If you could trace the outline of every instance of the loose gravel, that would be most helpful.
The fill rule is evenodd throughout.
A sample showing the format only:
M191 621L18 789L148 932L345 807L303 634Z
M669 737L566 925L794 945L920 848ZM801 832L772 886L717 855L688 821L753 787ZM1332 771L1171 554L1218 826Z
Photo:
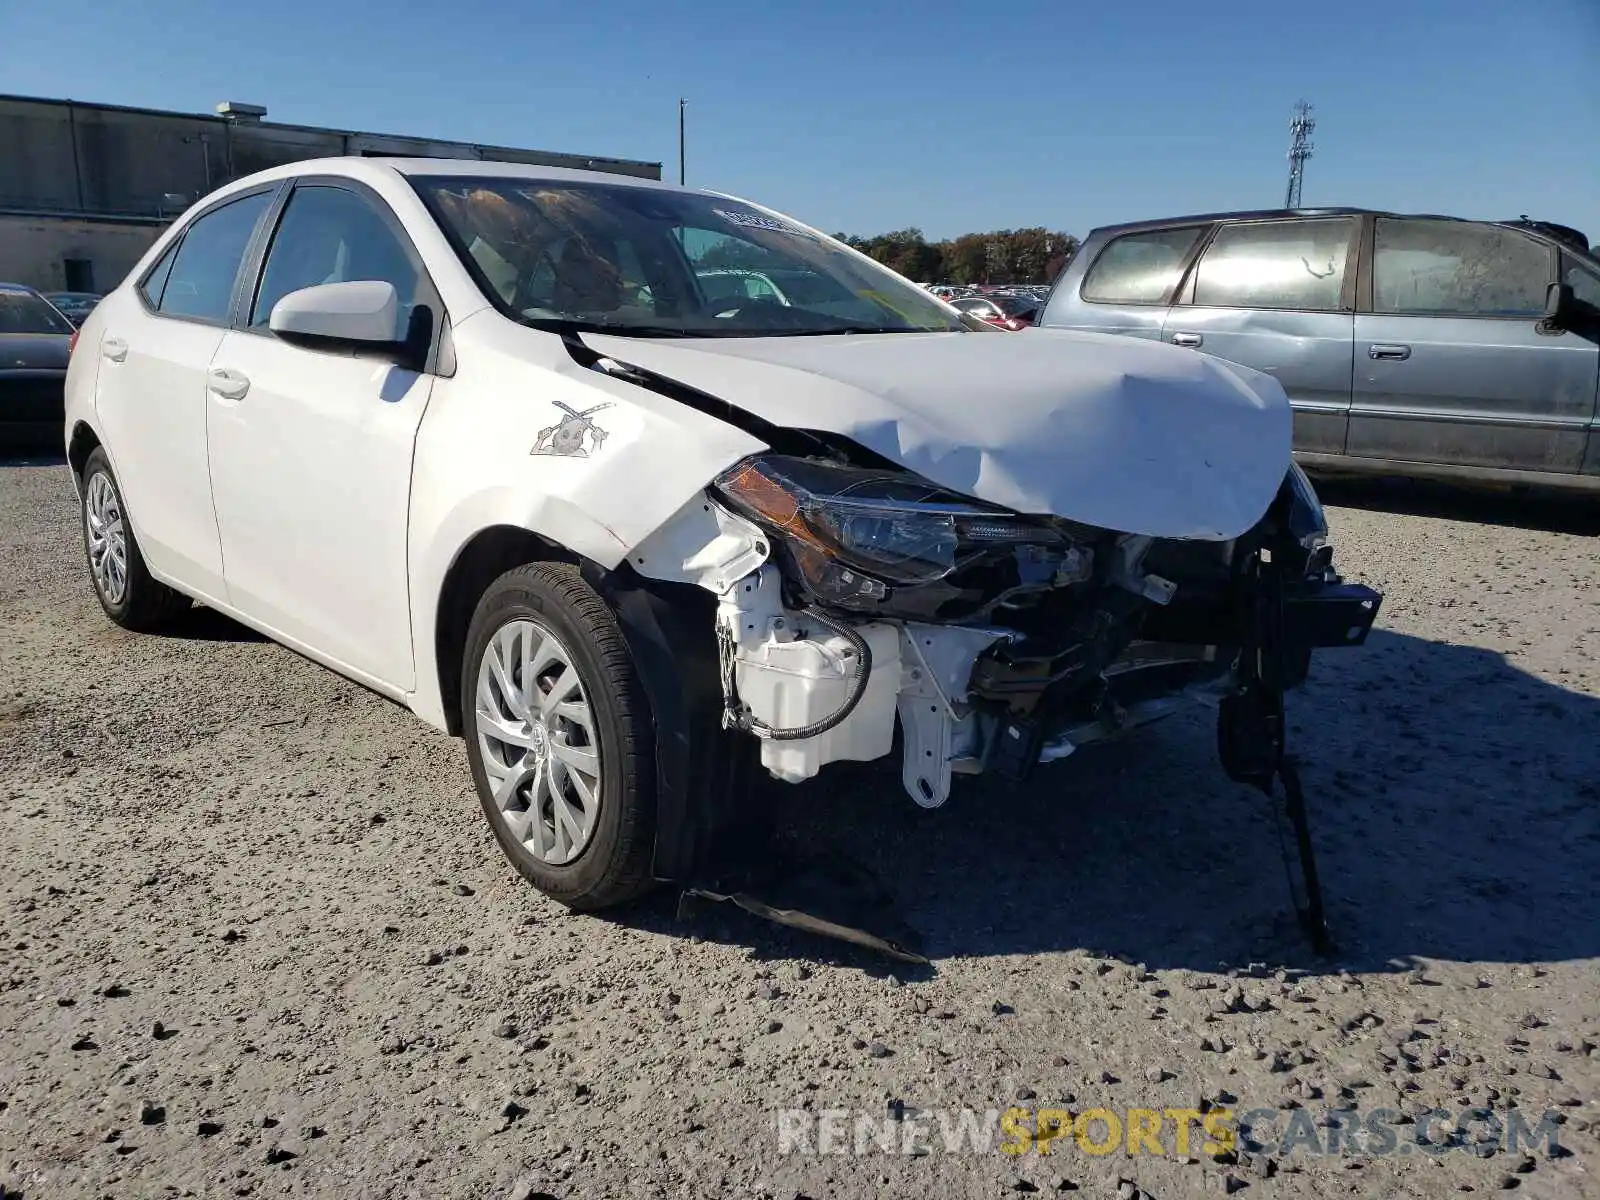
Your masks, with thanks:
M62 465L0 467L0 1195L31 1197L302 1195L349 1197L991 1197L1040 1192L1112 1197L1600 1195L1600 559L1593 521L1524 513L1516 502L1330 510L1343 569L1388 594L1369 646L1321 656L1290 717L1311 801L1337 957L1314 959L1294 925L1268 802L1220 775L1209 714L1197 711L1045 769L1025 793L967 783L942 811L920 813L900 795L895 770L835 768L820 786L762 789L808 844L841 846L889 883L930 948L932 967L913 967L712 905L683 910L666 894L616 917L573 916L523 885L495 850L470 786L462 747L383 700L202 608L167 636L133 636L109 625L89 591L70 478ZM930 1153L780 1154L777 1110L857 1110L878 1124L936 1110L1259 1107L1312 1113L1512 1106L1561 1114L1557 1151L1477 1154L1471 1145L1413 1153L1178 1153L1093 1155L1062 1139L1049 1154Z

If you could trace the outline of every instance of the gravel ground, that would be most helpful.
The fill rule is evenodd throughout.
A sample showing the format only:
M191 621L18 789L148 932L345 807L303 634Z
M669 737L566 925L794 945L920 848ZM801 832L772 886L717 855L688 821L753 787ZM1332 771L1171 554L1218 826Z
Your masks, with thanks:
M134 637L109 625L91 597L64 466L0 468L0 1189L6 1197L309 1195L349 1197L831 1196L1184 1195L1433 1197L1505 1189L1551 1198L1600 1194L1600 561L1595 522L1500 501L1330 510L1344 570L1388 592L1379 630L1365 649L1323 656L1292 707L1293 740L1303 756L1338 957L1313 959L1294 927L1267 802L1221 777L1207 714L1185 715L1045 770L1025 795L970 785L934 814L905 803L894 773L843 769L824 786L773 791L805 836L843 844L893 886L934 959L917 969L712 905L683 915L666 894L612 920L570 915L523 885L495 851L471 790L462 748L392 705L203 609L168 637ZM1281 1108L1275 1131L1335 1107L1559 1112L1556 1151L1425 1154L1402 1123L1400 1152L1178 1154L1168 1125L1162 1155L1089 1154L1065 1139L1049 1153L947 1152L935 1127L930 1154L780 1154L777 1109L848 1110L914 1125L953 1109L1199 1107Z

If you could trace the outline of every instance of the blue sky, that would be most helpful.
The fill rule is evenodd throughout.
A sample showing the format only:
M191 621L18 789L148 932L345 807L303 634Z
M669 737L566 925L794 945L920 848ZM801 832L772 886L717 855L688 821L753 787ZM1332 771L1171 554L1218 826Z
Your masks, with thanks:
M266 104L273 120L660 160L676 178L677 97L688 96L688 182L744 194L828 229L868 234L916 224L930 236L1038 224L1079 233L1114 220L1281 203L1290 107L1301 96L1317 105L1317 152L1306 168L1305 201L1502 217L1526 213L1575 224L1600 241L1600 0L1218 0L1202 5L1174 0L888 0L668 4L621 0L557 4L478 0L277 0L261 3L0 0L0 91L205 112L223 98Z

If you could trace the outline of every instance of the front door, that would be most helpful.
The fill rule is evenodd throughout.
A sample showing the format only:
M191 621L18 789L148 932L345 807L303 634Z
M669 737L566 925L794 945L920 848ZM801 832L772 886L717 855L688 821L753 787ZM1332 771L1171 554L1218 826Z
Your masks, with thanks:
M433 379L376 356L306 349L281 341L267 327L272 307L282 296L304 287L341 281L380 280L393 284L402 302L395 340L401 340L428 284L408 237L378 197L356 187L302 183L292 192L271 242L246 327L228 332L213 362L209 383L211 472L230 600L244 615L361 677L403 692L414 685L407 564L407 531L413 445Z
M1594 410L1600 351L1590 336L1545 328L1541 321L1549 285L1556 280L1557 256L1554 248L1517 230L1473 222L1379 217L1375 224L1370 312L1358 313L1355 323L1355 384L1347 452L1354 456L1552 472L1579 471Z
M1354 289L1352 276L1358 222L1355 217L1229 223L1220 227L1191 272L1164 324L1163 339L1271 374L1283 386L1293 409L1295 450L1338 455L1344 451L1351 398Z

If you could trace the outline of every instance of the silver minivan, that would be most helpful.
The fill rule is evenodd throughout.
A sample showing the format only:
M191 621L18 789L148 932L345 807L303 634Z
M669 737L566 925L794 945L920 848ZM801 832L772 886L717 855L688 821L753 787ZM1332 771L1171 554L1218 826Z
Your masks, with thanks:
M1037 325L1101 331L1168 341L1268 372L1279 380L1294 406L1295 456L1309 469L1469 479L1600 491L1600 265L1580 232L1537 221L1487 222L1340 208L1194 216L1096 229L1058 279Z

